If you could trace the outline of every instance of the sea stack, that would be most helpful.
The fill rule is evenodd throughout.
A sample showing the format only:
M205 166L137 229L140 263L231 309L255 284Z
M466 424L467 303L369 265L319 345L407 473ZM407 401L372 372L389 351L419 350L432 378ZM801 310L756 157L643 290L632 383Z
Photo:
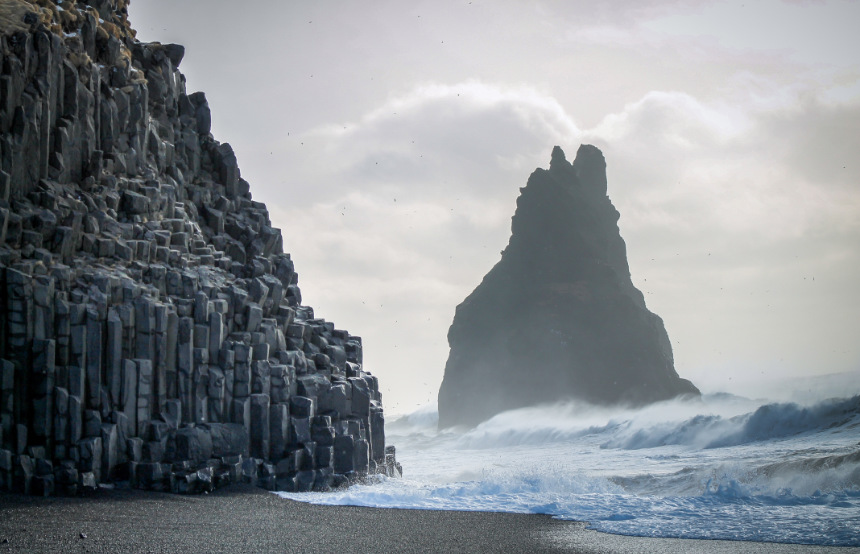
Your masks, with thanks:
M558 145L552 151L549 170L536 169L521 192L512 221L512 236L500 259L479 285L457 308L448 336L450 352L438 398L440 428L462 425L475 425L505 410L572 399L600 405L641 405L684 395L699 395L697 387L676 374L670 341L661 318L647 309L642 293L631 282L625 246L618 227L619 214L607 196L606 164L602 152L592 145L581 145L572 165Z
M248 482L273 490L326 490L371 473L400 474L392 448L385 445L384 418L377 379L364 369L361 338L326 321L303 302L293 261L282 245L302 238L284 237L271 223L266 205L253 200L249 183L242 178L233 148L212 136L210 108L203 92L188 93L179 67L185 53L182 45L138 42L128 21L127 0L64 2L0 1L0 313L0 488L42 495L79 493L110 483L161 491L204 492L232 482Z

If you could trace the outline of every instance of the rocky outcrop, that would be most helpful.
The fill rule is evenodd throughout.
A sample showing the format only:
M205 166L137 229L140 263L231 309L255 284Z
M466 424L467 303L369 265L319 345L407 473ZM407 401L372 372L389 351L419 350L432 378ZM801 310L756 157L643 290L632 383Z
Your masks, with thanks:
M458 307L448 334L450 352L438 398L440 427L476 424L504 410L569 399L598 404L644 404L686 394L698 394L696 387L676 374L670 342L661 319L646 308L643 295L631 282L625 246L617 225L619 214L607 196L606 166L602 153L593 146L581 145L572 165L558 146L553 149L549 170L536 169L517 201L510 241L501 258L472 293Z
M70 493L121 480L142 488L194 492L241 480L280 490L324 490L373 472L400 473L392 449L385 446L383 412L377 379L362 368L362 340L318 317L302 300L294 265L263 203L253 201L230 144L216 142L210 132L211 115L204 93L186 94L184 76L177 70L185 50L179 45L137 42L127 22L126 0L71 2L1 0L0 5L0 411L0 488L40 494Z

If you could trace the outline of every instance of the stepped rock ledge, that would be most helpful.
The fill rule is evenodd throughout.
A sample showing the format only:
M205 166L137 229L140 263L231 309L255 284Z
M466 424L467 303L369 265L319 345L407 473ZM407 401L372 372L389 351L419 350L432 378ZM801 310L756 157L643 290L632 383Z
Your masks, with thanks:
M575 399L598 405L617 404L640 405L684 395L699 395L697 387L676 374L670 341L661 318L647 310L642 293L631 283L625 245L617 225L619 214L607 196L606 164L602 153L595 146L581 145L572 165L558 146L553 149L549 170L536 169L521 192L512 221L512 236L500 260L484 278L480 285L458 306L448 336L450 351L438 397L440 428L477 424L505 410Z
M377 379L362 368L362 340L320 318L302 302L297 273L264 204L253 201L230 144L217 142L210 133L211 115L204 93L186 94L184 75L177 71L185 52L181 45L138 42L127 18L128 0L50 1L0 0L0 488L39 495L73 494L116 481L138 488L201 493L231 482L250 482L271 490L326 490L377 472L400 475L393 448L385 445L382 401Z

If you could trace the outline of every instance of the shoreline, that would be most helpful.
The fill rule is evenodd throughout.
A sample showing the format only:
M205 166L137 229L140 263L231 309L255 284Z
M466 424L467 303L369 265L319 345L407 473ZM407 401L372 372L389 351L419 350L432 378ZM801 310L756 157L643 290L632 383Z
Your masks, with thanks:
M860 548L731 541L635 537L608 534L586 529L587 523L557 520L548 515L489 512L440 511L317 505L285 499L251 485L233 485L207 495L186 496L126 489L104 489L89 497L32 497L0 492L0 552L175 552L180 549L196 552L573 552L736 553L833 553L860 552Z

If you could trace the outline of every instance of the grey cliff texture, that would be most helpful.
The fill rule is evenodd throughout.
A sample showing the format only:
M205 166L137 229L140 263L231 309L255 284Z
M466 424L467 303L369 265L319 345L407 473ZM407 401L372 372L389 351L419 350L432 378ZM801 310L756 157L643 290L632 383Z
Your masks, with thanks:
M383 410L377 380L362 368L362 340L318 317L302 301L293 261L283 252L281 232L272 227L265 204L253 201L230 144L216 142L210 133L210 111L203 93L186 94L184 76L177 70L185 51L179 45L138 42L127 21L127 0L53 1L0 0L0 329L0 488L35 494L74 493L118 480L142 488L194 493L239 480L274 490L326 490L374 472L401 473L392 447L385 447Z
M450 352L439 394L439 426L474 425L505 410L571 399L597 404L622 404L639 405L687 394L698 395L698 389L676 374L670 342L661 319L646 308L642 293L631 283L625 245L617 225L619 214L607 196L606 165L602 153L592 145L581 146L572 165L558 146L553 149L549 170L536 169L517 201L510 240L501 258L472 293L458 307L448 334Z

